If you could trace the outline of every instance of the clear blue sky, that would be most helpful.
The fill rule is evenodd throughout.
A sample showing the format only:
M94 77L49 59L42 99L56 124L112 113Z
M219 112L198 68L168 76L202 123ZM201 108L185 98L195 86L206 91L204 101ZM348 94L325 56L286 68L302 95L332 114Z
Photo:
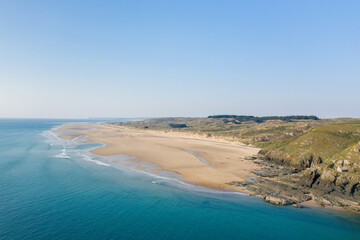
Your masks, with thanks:
M202 116L214 114L287 115L298 114L313 114L323 117L360 117L360 1L303 0L265 1L195 1L149 1L66 1L0 0L0 117L48 117L52 118L121 117Z

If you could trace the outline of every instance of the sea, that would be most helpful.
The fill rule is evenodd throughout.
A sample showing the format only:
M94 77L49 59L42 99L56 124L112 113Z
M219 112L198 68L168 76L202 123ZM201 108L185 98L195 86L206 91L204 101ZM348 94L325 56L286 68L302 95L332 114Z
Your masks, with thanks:
M67 122L82 121L101 121L99 120L28 119L0 119L0 239L145 239L305 239L360 239L360 214L319 207L307 207L300 209L289 206L277 206L266 203L257 197L239 193L209 189L181 181L178 177L167 173L156 175L141 171L126 164L113 166L107 160L88 152L102 143L86 143L82 141L58 139L51 131ZM132 162L125 156L116 156L121 160Z

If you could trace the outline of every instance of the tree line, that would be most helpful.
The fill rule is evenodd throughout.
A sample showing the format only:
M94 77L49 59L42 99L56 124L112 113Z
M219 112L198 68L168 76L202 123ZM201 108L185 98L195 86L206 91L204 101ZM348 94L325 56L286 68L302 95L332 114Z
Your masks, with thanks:
M230 118L235 119L240 122L249 121L254 121L259 123L262 122L269 120L276 120L289 121L287 122L294 120L320 120L317 116L311 115L302 115L282 116L272 116L258 117L247 115L210 115L212 116L208 116L208 118L218 118L225 119Z

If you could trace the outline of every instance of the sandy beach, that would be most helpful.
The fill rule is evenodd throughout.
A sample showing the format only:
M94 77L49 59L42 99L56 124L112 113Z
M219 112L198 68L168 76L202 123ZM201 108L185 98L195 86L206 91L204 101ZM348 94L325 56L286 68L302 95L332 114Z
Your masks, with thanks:
M156 165L166 171L174 172L181 175L183 181L193 182L203 186L211 188L232 190L244 192L244 189L226 184L232 181L240 181L256 175L250 172L261 168L252 162L244 159L247 156L251 156L256 154L260 149L236 143L221 141L209 140L191 136L178 135L174 133L169 134L161 132L150 132L124 128L108 124L76 123L70 123L61 127L54 131L58 136L64 139L70 140L81 135L87 135L89 142L101 142L106 146L92 150L92 153L104 156L123 154L134 157L135 161L142 161L149 162ZM138 169L144 169L139 166Z

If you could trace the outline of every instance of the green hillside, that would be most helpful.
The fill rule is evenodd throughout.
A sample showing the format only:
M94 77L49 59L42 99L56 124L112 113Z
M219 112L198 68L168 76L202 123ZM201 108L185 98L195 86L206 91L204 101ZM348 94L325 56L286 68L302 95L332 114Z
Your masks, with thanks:
M273 160L282 161L291 165L301 164L302 163L311 165L312 160L317 163L325 164L331 168L338 166L345 166L351 171L360 172L360 121L354 121L346 124L333 124L316 127L309 129L303 133L295 137L282 141L273 142L266 148L263 151L266 157Z

